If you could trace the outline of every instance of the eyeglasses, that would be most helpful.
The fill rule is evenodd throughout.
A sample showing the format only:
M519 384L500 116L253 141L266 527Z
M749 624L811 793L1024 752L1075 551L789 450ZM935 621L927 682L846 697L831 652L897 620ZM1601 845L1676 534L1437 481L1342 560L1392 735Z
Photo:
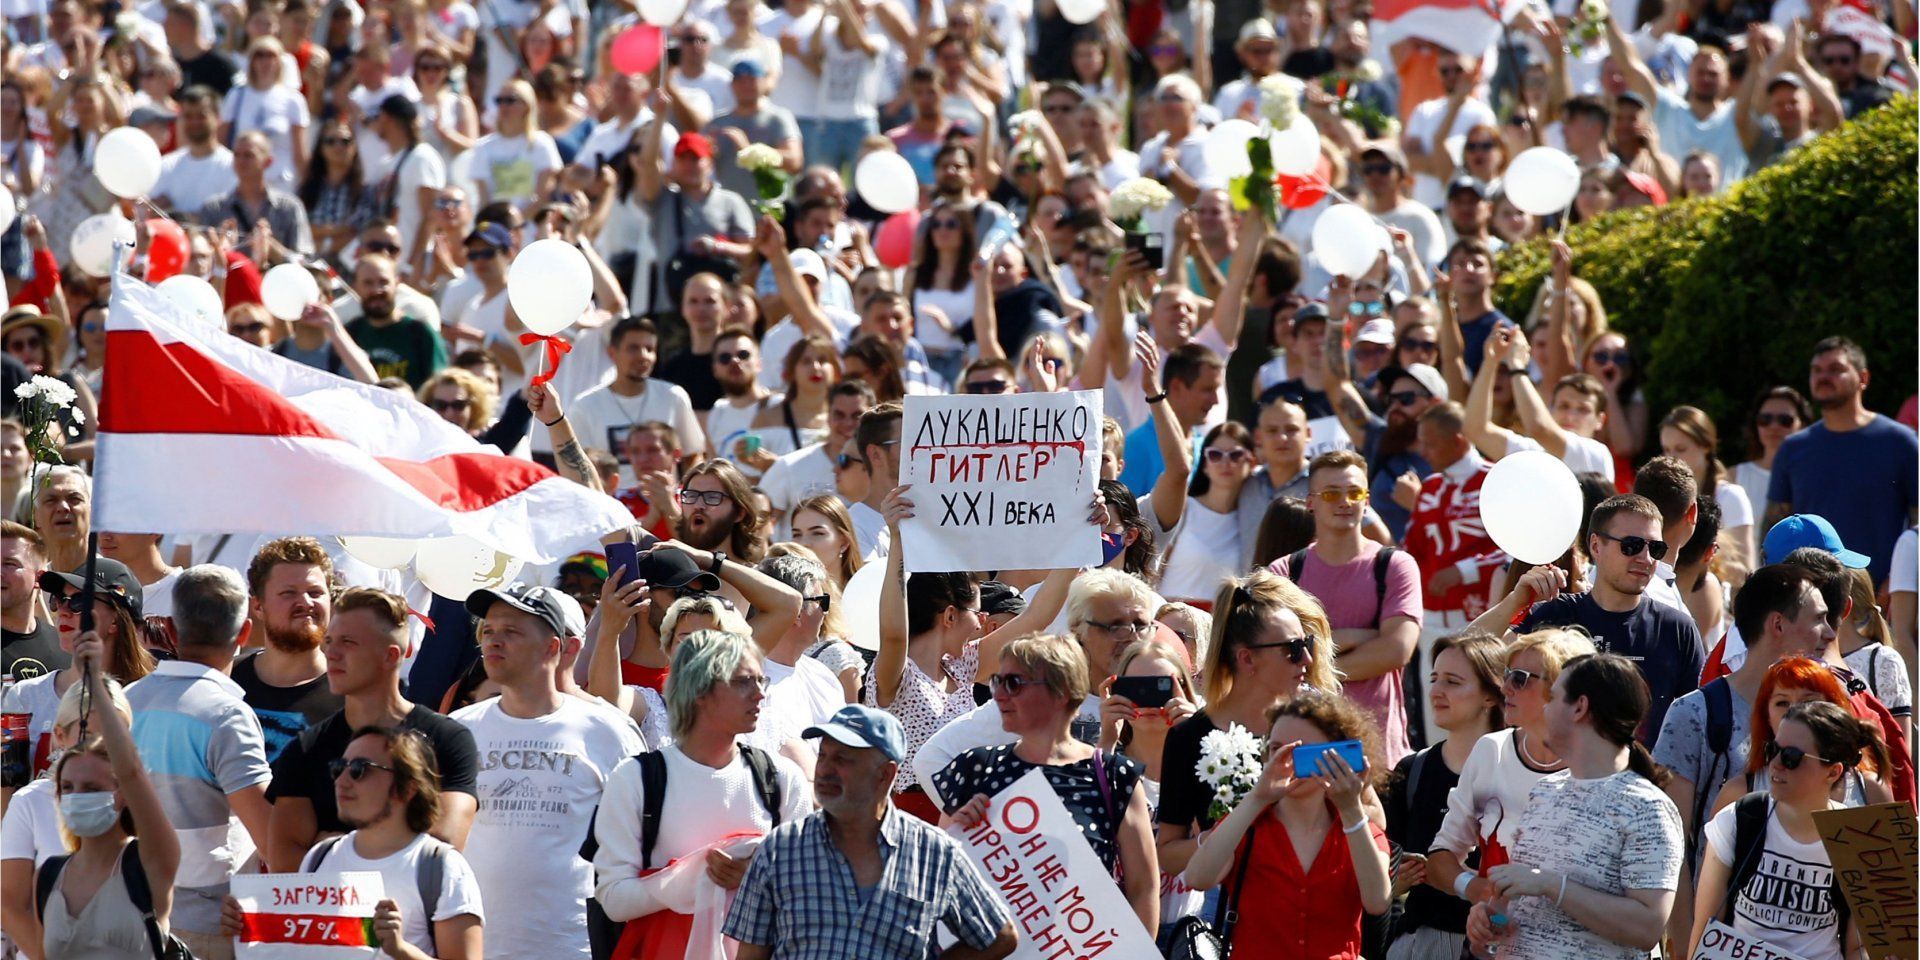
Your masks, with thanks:
M450 64L442 62L421 61L417 65L417 69L422 72L435 71L445 71L450 69Z
M245 337L256 335L267 329L267 323L256 321L251 323L246 323L230 326L229 331L230 335Z
M1811 759L1823 764L1831 764L1836 762L1808 753L1798 747L1782 746L1776 741L1769 740L1764 747L1764 761L1770 765L1777 760L1784 769L1791 771L1798 770L1804 760Z
M498 251L490 247L488 248L470 248L467 252L468 261L483 261L495 259L498 255Z
M737 351L725 353L715 353L712 358L716 364L726 364L735 363L744 364L752 359L753 355L751 350L742 349Z
M437 413L464 412L471 408L471 399L461 398L463 399L445 400L437 399L429 401L428 406Z
M1016 696L1027 687L1044 687L1044 681L1017 674L993 674L988 677L988 687L995 695Z
M1504 674L1504 679L1506 686L1515 691L1523 690L1535 679L1542 677L1544 675L1529 671L1517 669L1507 669Z
M829 612L831 604L831 596L823 594L818 596L803 597L803 603L814 604L822 614Z
M1428 352L1437 351L1438 345L1437 341L1429 340L1415 340L1409 339L1403 341L1401 345L1402 350Z
M1010 382L1004 379L997 379L966 382L964 389L967 394L1004 394L1010 392L1013 386Z
M727 681L728 686L741 696L747 696L754 692L763 694L767 691L769 684L768 678L763 674L746 677L734 677Z
M1391 404L1396 406L1409 407L1414 405L1424 398L1419 391L1393 391L1388 397Z
M1297 665L1305 661L1311 652L1311 640L1307 638L1295 639L1265 643L1254 643L1246 644L1246 648L1253 650L1272 648L1285 648L1288 661Z
M1367 501L1370 496L1369 491L1359 488L1352 488L1344 490L1336 488L1328 488L1311 495L1323 502L1330 505L1337 505L1344 502L1356 505Z
M1798 416L1790 413L1779 414L1760 413L1755 416L1755 426L1764 427L1775 426L1792 428L1798 424Z
M521 105L525 102L519 98L511 96L496 96L492 102L497 107L502 107L514 105Z
M677 495L678 502L685 505L703 504L707 506L718 506L727 501L727 493L720 491L700 491L688 489L681 489Z
M834 465L837 470L844 470L853 465L866 465L866 461L862 458L847 454L840 454L835 458Z
M327 767L331 779L337 779L344 773L352 780L357 782L365 778L369 770L379 770L393 773L392 767L379 764L365 758L336 758L329 761Z
M1469 152L1489 152L1497 148L1497 144L1492 141L1487 141L1475 142L1469 141L1464 145L1464 149Z
M1632 365L1632 359L1630 353L1624 349L1614 351L1597 350L1591 355L1593 360L1596 364L1616 366L1623 369Z
M350 137L338 136L330 136L322 138L320 142L322 146L347 146L352 145L353 141Z
M1204 451L1205 462L1212 463L1232 462L1237 463L1251 459L1251 453L1243 448L1226 449L1222 448L1209 448Z
M372 253L397 254L401 251L400 245L384 241L364 241L361 245L362 249Z
M1367 163L1360 166L1361 173L1365 176L1385 176L1394 172L1397 168L1392 163Z
M1627 557L1638 556L1644 549L1654 561L1662 560L1670 548L1664 541L1652 540L1637 536L1616 537L1600 531L1594 531L1596 536L1619 544L1620 552Z
M1153 624L1141 621L1102 623L1088 620L1086 625L1116 636L1129 636L1137 638L1146 636L1153 629Z
M931 220L930 229L959 229L961 225L960 221L955 218L948 218L944 217Z
M443 210L456 210L464 203L463 199L455 197L442 197L435 200L435 208Z

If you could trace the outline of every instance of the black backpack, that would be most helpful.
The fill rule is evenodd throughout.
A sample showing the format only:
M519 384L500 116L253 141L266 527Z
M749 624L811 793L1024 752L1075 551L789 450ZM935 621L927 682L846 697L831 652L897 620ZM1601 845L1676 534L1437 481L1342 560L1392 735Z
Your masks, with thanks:
M1756 792L1747 794L1735 803L1735 832L1732 870L1718 920L1730 926L1734 924L1736 903L1740 892L1756 871L1763 851L1772 800L1767 793ZM1850 909L1841 889L1836 874L1830 882L1829 895L1837 915L1837 935L1844 950L1850 921Z
M634 759L639 765L643 796L641 831L642 870L651 869L651 857L658 837L660 817L664 807L668 770L663 752L651 750L634 755ZM760 749L740 743L738 747L749 769L758 799L777 827L781 822L782 793L772 757ZM586 916L592 960L609 960L619 942L626 922L610 919L594 897L587 900ZM581 858L591 863L598 851L597 810L579 854Z
M1372 573L1376 590L1376 611L1372 626L1376 629L1380 626L1381 614L1386 586L1386 579L1392 556L1399 550L1391 546L1384 546L1376 554L1373 562ZM1287 578L1297 583L1311 544L1287 556L1283 562Z
M176 935L161 930L154 911L150 886L138 854L137 840L130 840L121 857L121 873L129 901L141 913L154 960L195 960L194 954ZM71 855L60 855L49 858L37 868L35 880L35 914L43 923L48 902Z

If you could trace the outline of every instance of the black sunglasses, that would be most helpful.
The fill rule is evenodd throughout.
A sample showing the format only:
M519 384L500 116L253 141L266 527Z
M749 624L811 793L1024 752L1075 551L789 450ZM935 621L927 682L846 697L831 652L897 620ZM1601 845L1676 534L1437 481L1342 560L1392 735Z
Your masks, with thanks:
M428 406L438 413L455 412L463 412L471 407L471 399L443 400L437 399L429 401Z
M495 259L498 254L497 250L490 248L480 248L478 249L468 249L467 254L469 261L482 261Z
M816 605L822 614L824 614L830 611L831 603L831 599L830 595L824 595L803 597L803 603L811 603Z
M1519 669L1507 669L1504 675L1504 680L1507 686L1516 691L1525 689L1533 680L1542 676L1541 674Z
M1415 340L1409 339L1402 342L1401 346L1403 350L1428 352L1437 350L1438 345L1437 341L1429 340Z
M681 489L677 497L681 504L690 506L701 502L710 507L722 505L727 499L727 493L720 491L700 491L688 489Z
M715 353L712 360L718 364L735 363L735 362L743 364L752 359L752 351L744 349L726 353Z
M1396 391L1389 394L1389 400L1393 405L1402 406L1411 406L1419 402L1422 398L1422 394L1417 391Z
M1668 552L1669 546L1665 541L1651 540L1637 536L1617 537L1603 532L1595 531L1596 536L1619 544L1620 551L1624 556L1631 557L1639 555L1644 549L1654 561L1661 561Z
M964 387L966 394L1004 394L1010 391L1012 384L1004 379L967 382Z
M1791 771L1798 770L1804 760L1811 759L1823 764L1836 763L1806 752L1798 747L1782 746L1776 741L1769 740L1764 746L1764 761L1768 764L1778 761L1785 769Z
M382 241L366 241L361 244L362 248L368 252L386 254L398 254L401 249L399 245Z
M343 146L350 145L354 142L350 137L334 136L322 137L320 142L322 146Z
M1797 415L1789 413L1776 414L1768 413L1760 413L1755 416L1755 426L1764 427L1774 426L1785 427L1795 427L1798 423Z
M1591 355L1594 362L1600 364L1610 364L1617 367L1624 368L1631 366L1632 359L1630 354L1626 349L1615 351L1596 351Z
M1467 142L1464 146L1465 150L1471 152L1488 152L1494 150L1498 144L1491 141L1485 141L1483 142Z
M1296 639L1263 643L1251 643L1246 645L1247 649L1285 648L1288 661L1293 664L1299 664L1305 661L1311 649L1311 640L1307 638Z
M1363 175L1382 176L1390 174L1397 168L1392 164L1388 163L1368 164L1363 164L1360 169Z
M835 469L844 470L853 464L866 465L866 460L849 454L840 454L835 459Z
M328 762L327 768L331 779L337 780L344 772L352 781L363 780L369 770L380 770L392 773L392 767L379 764L365 758L336 758Z

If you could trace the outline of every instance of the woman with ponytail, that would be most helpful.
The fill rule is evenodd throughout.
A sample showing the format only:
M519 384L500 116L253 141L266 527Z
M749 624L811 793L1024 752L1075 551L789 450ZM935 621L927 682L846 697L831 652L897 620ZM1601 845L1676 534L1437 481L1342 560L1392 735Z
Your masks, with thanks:
M1594 960L1642 960L1659 944L1673 905L1685 843L1678 810L1660 788L1667 776L1633 735L1650 707L1650 692L1634 662L1618 655L1599 654L1570 662L1554 684L1545 710L1548 743L1567 763L1567 770L1543 778L1532 791L1520 824L1511 862L1488 871L1495 898L1475 904L1468 918L1468 937L1476 948L1496 947L1501 960L1579 957Z
M1886 760L1877 731L1841 705L1814 700L1789 707L1760 753L1767 767L1764 785L1714 816L1704 831L1709 855L1703 858L1695 903L1692 940L1696 949L1708 922L1717 919L1744 934L1808 960L1840 960L1862 954L1860 932L1850 921L1844 898L1834 885L1832 865L1814 820L1815 813L1847 805L1832 798L1837 786L1852 770L1871 759Z

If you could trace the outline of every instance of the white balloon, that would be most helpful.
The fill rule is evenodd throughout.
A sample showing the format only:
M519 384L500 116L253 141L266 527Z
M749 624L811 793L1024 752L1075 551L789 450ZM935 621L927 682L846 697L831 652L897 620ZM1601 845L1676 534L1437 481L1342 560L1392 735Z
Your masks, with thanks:
M1302 114L1296 117L1291 125L1285 130L1276 132L1271 139L1271 146L1273 166L1276 173L1299 177L1315 171L1320 159L1320 136L1312 122Z
M177 274L157 284L156 290L164 297L180 306L197 319L217 327L224 332L225 328L223 299L209 282L197 276L186 274Z
M688 0L639 0L638 8L641 19L649 24L662 27L668 27L678 22L686 13L688 6Z
M851 577L842 592L841 606L847 626L847 640L856 647L874 651L879 650L879 601L885 575L885 562L876 562L865 565Z
M1335 276L1357 278L1373 267L1381 250L1381 238L1385 233L1362 208L1350 203L1335 205L1323 211L1314 223L1311 235L1311 249L1323 268Z
M413 562L416 577L436 595L464 602L469 595L480 590L491 589L514 580L523 565L522 561L499 552L467 536L420 540Z
M1229 181L1234 178L1249 175L1252 169L1247 150L1248 143L1258 134L1258 128L1246 120L1235 118L1223 121L1212 128L1205 137L1204 152L1210 173L1221 180Z
M270 269L263 278L261 293L263 304L269 313L280 320L296 321L308 306L321 298L321 292L317 282L305 267L291 263L284 263Z
M508 271L507 283L509 300L520 320L530 331L551 337L571 326L591 307L593 299L593 279L591 269L584 255L573 244L549 237L529 244L515 258Z
M1107 10L1107 4L1102 0L1060 0L1058 7L1061 16L1072 24L1084 25L1092 22Z
M93 277L104 277L113 273L115 244L120 242L128 245L127 258L131 259L132 247L136 238L134 224L115 210L89 217L76 226L70 237L69 248L73 264L76 268Z
M890 215L912 208L918 202L918 186L916 177L909 162L899 154L891 151L876 151L863 158L856 167L854 181L857 192L874 209Z
M4 185L0 185L0 233L4 232L10 228L16 218L18 211L14 197Z
M1553 147L1541 146L1522 151L1509 165L1502 179L1505 195L1518 208L1530 214L1544 216L1561 213L1571 205L1579 189L1581 171L1571 156Z
M404 567L415 558L419 543L413 540L366 536L341 536L340 540L346 551L355 558L373 567L381 569L398 569Z
M1541 450L1512 453L1494 464L1480 491L1481 520L1492 541L1511 556L1528 564L1546 564L1558 559L1573 543L1577 535L1585 504L1580 487L1570 468L1558 458Z
M153 138L136 127L121 127L110 131L99 140L94 151L93 173L103 186L116 196L128 199L143 197L154 187L161 173L161 154Z

